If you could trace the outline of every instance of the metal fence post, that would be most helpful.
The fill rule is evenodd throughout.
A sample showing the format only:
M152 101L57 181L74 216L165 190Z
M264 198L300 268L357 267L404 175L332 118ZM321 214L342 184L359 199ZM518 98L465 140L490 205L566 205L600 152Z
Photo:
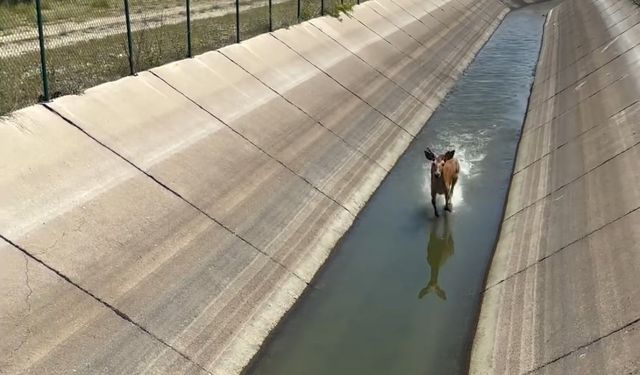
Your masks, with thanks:
M324 0L321 0L321 8L320 12L321 16L324 16Z
M297 19L299 23L301 19L301 0L297 0Z
M192 57L192 45L191 24L190 4L190 0L186 0L186 4L187 26L187 57Z
M40 51L41 69L41 73L43 88L43 96L45 101L50 101L49 91L48 74L46 64L46 55L44 38L42 13L41 0L36 0L36 12L38 31L39 45Z
M239 4L239 0L235 0L236 16L236 43L239 43L240 41L240 15Z
M269 31L272 32L273 30L272 13L272 0L270 0L268 1L269 19Z
M128 58L130 72L131 76L135 74L135 71L133 61L133 53L132 34L130 16L129 4L129 0L124 0L124 5L125 15L127 34Z

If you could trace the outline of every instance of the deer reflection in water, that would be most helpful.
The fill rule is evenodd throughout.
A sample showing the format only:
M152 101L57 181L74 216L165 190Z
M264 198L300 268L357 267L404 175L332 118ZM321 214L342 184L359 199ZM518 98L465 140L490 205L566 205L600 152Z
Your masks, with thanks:
M444 220L436 220L431 230L427 250L427 262L430 268L430 278L426 286L419 292L418 296L420 299L430 293L434 292L441 299L446 300L446 293L438 284L438 277L439 271L446 261L454 252L454 242L448 219L445 215Z

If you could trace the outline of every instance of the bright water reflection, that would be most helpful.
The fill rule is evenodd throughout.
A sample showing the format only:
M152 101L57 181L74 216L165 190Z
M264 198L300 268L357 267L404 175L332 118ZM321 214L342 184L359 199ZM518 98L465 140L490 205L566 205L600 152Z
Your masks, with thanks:
M430 269L430 276L426 286L420 290L418 297L422 298L431 293L443 300L446 300L446 292L438 283L438 277L440 269L446 262L449 257L453 255L454 251L454 241L449 222L449 216L445 214L443 219L438 221L427 231L429 238L426 254L427 263Z

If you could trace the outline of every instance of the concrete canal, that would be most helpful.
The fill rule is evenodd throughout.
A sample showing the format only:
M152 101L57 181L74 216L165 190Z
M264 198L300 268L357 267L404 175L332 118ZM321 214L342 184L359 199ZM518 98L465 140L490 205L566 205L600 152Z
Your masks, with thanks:
M286 319L274 332L246 373L254 375L299 375L456 374L465 372L480 302L483 283L496 241L540 46L544 17L551 4L545 3L514 10L508 15L377 191L309 289ZM429 170L423 152L428 146L438 153L454 148L461 165L461 176L453 198L453 213L435 218L430 203ZM437 201L442 212L443 197Z

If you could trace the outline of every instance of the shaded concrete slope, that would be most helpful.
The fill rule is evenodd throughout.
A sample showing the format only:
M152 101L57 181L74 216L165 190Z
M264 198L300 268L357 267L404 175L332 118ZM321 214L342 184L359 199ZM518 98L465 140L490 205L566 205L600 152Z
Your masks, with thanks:
M525 122L501 234L488 278L472 355L471 374L634 374L640 372L640 235L640 69L640 9L629 0L566 0L553 10L547 19L542 50L527 118Z
M139 373L236 374L244 367L272 328L297 299L375 189L508 10L497 0L380 0L357 6L352 17L320 18L191 59L180 61L88 90L84 95L64 97L44 106L33 106L0 120L0 286L0 374L134 374Z

